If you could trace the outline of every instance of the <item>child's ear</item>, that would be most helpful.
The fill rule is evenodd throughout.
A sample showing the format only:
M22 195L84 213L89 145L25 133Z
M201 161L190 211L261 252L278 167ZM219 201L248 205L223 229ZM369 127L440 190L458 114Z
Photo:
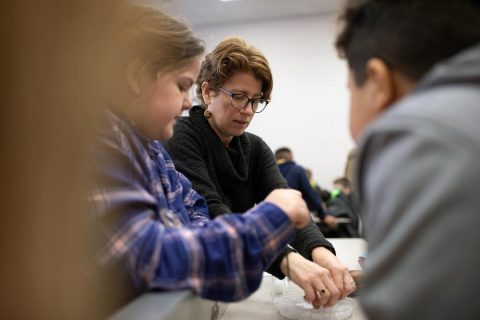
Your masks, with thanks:
M372 102L372 106L376 112L381 112L394 102L396 99L397 84L394 80L394 76L393 72L384 61L378 58L372 58L367 61L366 68L367 80L371 86Z
M137 59L132 61L127 65L126 72L126 80L129 88L137 95L141 93L142 89L142 82L143 78L144 66L143 62Z
M201 85L201 89L202 95L203 100L206 105L210 104L211 99L212 95L212 90L211 90L209 85L208 82L204 81Z

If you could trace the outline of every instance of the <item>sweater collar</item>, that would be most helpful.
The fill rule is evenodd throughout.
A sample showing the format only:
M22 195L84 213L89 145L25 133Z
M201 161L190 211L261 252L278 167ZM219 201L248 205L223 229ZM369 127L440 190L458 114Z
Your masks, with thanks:
M248 179L249 164L248 160L250 156L250 141L245 133L238 137L234 137L228 146L224 146L220 139L211 127L207 120L203 117L204 109L199 106L193 106L189 113L190 118L193 124L199 129L207 147L210 151L211 158L206 161L212 161L221 184L225 187L234 187L236 183L243 182Z

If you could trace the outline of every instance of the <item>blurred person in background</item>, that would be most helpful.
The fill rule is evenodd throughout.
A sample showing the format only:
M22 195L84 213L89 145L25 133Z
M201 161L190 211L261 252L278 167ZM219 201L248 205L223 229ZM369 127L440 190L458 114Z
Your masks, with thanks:
M320 195L310 184L308 177L304 168L295 162L293 156L291 149L284 147L275 150L275 155L278 167L283 176L286 180L289 187L300 191L310 210L314 212L321 222L327 226L328 230L335 230L337 227L337 222L334 216L327 214L325 211L322 199Z
M319 184L315 179L313 176L313 174L312 170L308 168L304 168L308 180L312 188L319 194L321 199L322 199L322 207L325 211L326 210L326 206L325 201L323 198L322 191L322 189Z
M354 185L354 173L356 162L357 148L355 147L348 152L347 158L345 164L344 173L344 177L348 179L348 181Z
M328 206L327 213L338 218L345 218L345 220L340 224L336 230L329 234L330 237L351 238L357 238L361 236L360 206L357 195L353 191L350 181L345 177L338 177L333 182L333 188L331 192L331 196L328 202Z

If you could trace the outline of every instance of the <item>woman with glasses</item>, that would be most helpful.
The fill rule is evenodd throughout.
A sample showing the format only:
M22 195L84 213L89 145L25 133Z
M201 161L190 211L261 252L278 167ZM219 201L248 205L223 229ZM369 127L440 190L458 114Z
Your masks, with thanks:
M204 60L197 81L197 96L202 103L190 109L189 116L179 119L175 127L173 138L165 144L174 161L176 168L190 179L195 190L206 198L211 218L230 212L242 212L263 200L274 189L288 187L277 166L272 151L260 137L245 131L256 113L262 112L268 105L272 90L272 74L267 60L259 50L239 38L229 37L221 42ZM323 236L312 220L309 225L299 231L292 245L298 252L287 249L270 267L269 272L280 278L289 275L292 280L304 289L307 301L312 302L315 307L330 306L353 291L355 287L346 267L341 264L335 256L333 247Z

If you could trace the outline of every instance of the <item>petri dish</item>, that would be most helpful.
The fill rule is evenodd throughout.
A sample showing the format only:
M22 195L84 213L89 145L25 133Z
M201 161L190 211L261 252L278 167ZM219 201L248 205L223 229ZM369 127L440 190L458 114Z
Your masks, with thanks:
M323 307L315 310L312 305L303 299L303 292L299 287L292 283L289 283L287 287L282 294L278 294L274 296L273 301L280 315L292 320L301 319L340 320L351 319L356 302L351 298L346 298L339 301L333 307Z

